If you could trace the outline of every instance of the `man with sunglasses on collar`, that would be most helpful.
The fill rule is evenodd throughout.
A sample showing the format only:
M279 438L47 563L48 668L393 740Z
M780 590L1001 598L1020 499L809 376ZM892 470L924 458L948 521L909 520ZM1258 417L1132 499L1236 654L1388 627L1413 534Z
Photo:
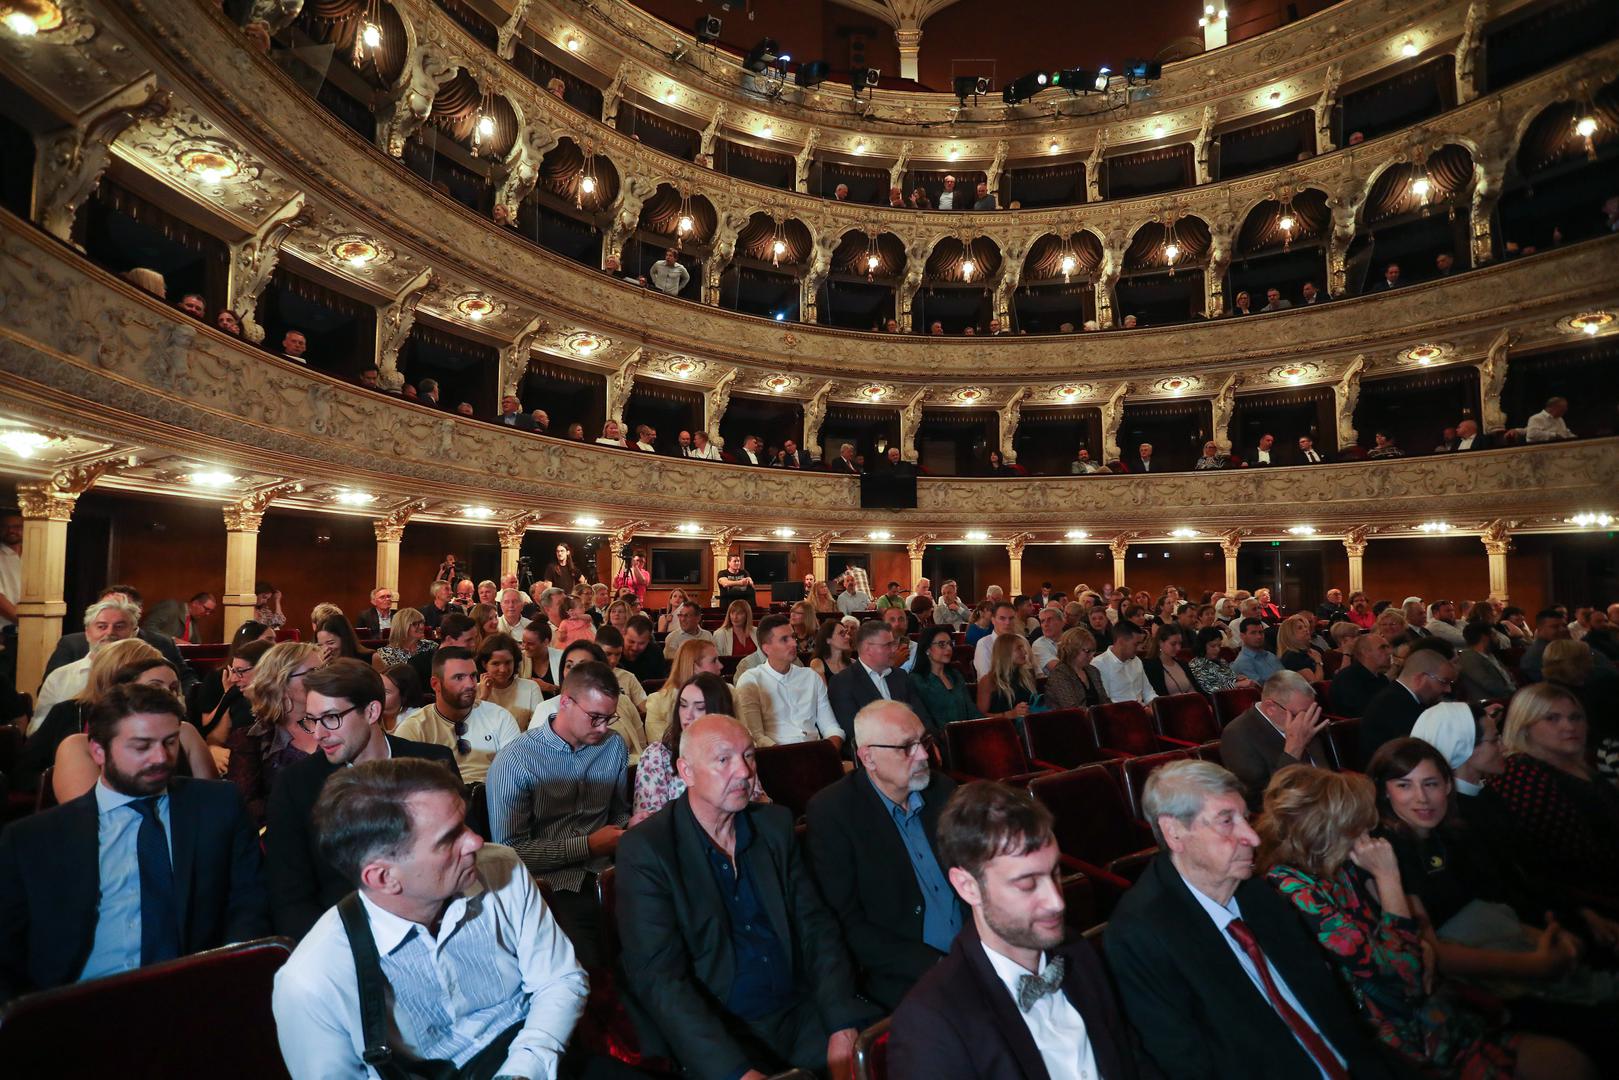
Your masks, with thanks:
M511 713L494 702L478 700L479 675L473 653L464 647L442 646L433 653L431 686L435 696L434 702L405 716L395 729L399 737L448 748L452 751L463 783L483 782L497 752L520 736L521 730Z
M313 808L328 777L340 769L367 761L411 757L437 761L453 773L456 766L454 755L446 748L387 734L381 725L384 686L381 676L364 662L340 658L305 675L306 705L300 726L317 737L319 752L282 770L271 792L264 838L272 922L276 933L300 940L326 910L352 890L353 884L320 853L312 823Z

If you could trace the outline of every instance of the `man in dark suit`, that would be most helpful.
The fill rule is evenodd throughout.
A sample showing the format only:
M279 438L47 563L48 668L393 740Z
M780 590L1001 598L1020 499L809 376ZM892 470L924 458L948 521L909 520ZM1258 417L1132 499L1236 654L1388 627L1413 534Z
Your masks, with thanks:
M930 739L920 718L901 702L876 701L859 710L851 728L859 744L860 768L816 794L807 807L807 851L823 897L840 922L865 995L891 1011L919 977L944 956L962 925L961 909L937 856L936 823L956 783L930 766Z
M859 465L855 460L853 444L844 443L840 445L839 456L831 461L827 466L828 470L833 472L854 475L859 475L861 471Z
M1358 1020L1314 940L1290 905L1263 881L1252 879L1258 837L1248 823L1241 784L1231 773L1211 762L1182 760L1154 771L1143 792L1143 810L1161 849L1134 886L1122 897L1108 924L1104 946L1125 1013L1150 1058L1170 1077L1214 1080L1236 1076L1276 1080L1324 1076L1334 1079L1393 1076L1360 1030Z
M1370 701L1391 684L1386 674L1390 664L1392 650L1389 642L1374 629L1355 638L1350 662L1342 666L1331 681L1329 698L1334 716L1350 718L1362 717Z
M393 591L385 587L377 587L370 595L371 605L355 619L354 625L359 633L374 637L387 636L393 612Z
M1116 1080L1159 1075L1137 1052L1095 950L1082 939L1065 942L1064 898L1057 879L1058 855L1050 812L1022 791L982 780L962 787L951 797L939 823L939 849L952 886L973 913L946 957L920 978L893 1016L888 1052L889 1074L901 1080L946 1076L955 1080L1045 1080L1049 1077L1095 1077Z
M317 737L319 752L282 770L271 792L264 839L271 914L276 932L300 940L327 909L356 887L319 852L311 814L327 779L338 770L367 761L411 757L435 760L456 773L456 761L450 749L388 736L381 725L384 688L380 674L358 660L337 659L305 676L306 716L298 722Z
M1365 706L1359 736L1360 761L1358 768L1364 771L1376 751L1385 743L1409 735L1417 719L1425 709L1441 700L1452 690L1459 675L1452 647L1443 641L1429 638L1413 646L1395 682L1378 693Z
M1280 464L1275 447L1275 438L1273 434L1265 433L1260 438L1254 450L1247 459L1247 467L1253 468L1262 467L1268 467Z
M898 478L915 478L919 473L916 465L903 459L899 446L890 446L887 450L882 463L882 471L888 475Z
M896 640L892 627L884 621L870 620L862 623L855 636L855 660L831 678L828 684L828 697L839 726L851 736L844 742L843 753L848 760L855 760L858 740L852 729L854 717L867 704L885 697L907 705L928 724L932 720L905 672L891 665ZM879 679L883 684L887 693L880 692L877 685Z
M1295 464L1316 464L1329 463L1330 457L1315 446L1310 436L1299 436L1298 441L1298 452Z
M854 978L832 913L824 906L799 856L790 811L749 800L756 779L750 733L731 718L711 714L685 728L676 765L687 792L620 837L616 857L617 918L624 970L636 975L623 991L645 1051L672 1056L690 1076L717 1077L770 1074L789 1067L822 1070L831 1062L847 1070L857 1029L875 1018L876 1011L856 996Z
M158 650L179 671L183 692L188 693L199 681L198 675L181 657L173 639L156 631L141 627L136 632L136 636ZM61 635L47 662L44 675L48 676L57 668L82 659L89 654L90 645L87 635L83 631ZM112 599L140 608L141 595L133 586L119 584L106 586L97 597L97 602Z
M795 440L789 438L784 441L783 448L783 455L779 463L779 467L802 470L812 467L813 463L808 454L800 449Z
M1138 458L1127 461L1126 466L1128 473L1148 473L1162 471L1152 461L1153 448L1151 444L1143 442L1138 448Z
M1263 684L1261 700L1234 719L1220 734L1220 761L1239 779L1247 790L1250 808L1257 811L1272 774L1287 765L1303 763L1331 769L1332 760L1322 734L1328 725L1309 682L1296 672L1283 669L1271 675Z
M1464 419L1458 422L1456 430L1456 438L1451 445L1452 452L1461 452L1490 449L1492 444L1489 436L1480 433L1477 422L1471 419Z
M737 464L747 465L759 467L767 467L769 463L763 448L762 440L756 435L749 435L744 438L741 449L735 451L735 459Z
M1324 602L1316 608L1316 615L1318 620L1329 625L1334 622L1348 619L1350 613L1344 603L1344 597L1342 591L1336 587L1327 591Z
M496 422L521 431L534 431L536 426L533 417L522 411L521 401L514 395L505 395L502 400L501 413Z
M257 839L233 784L174 777L185 707L172 694L150 685L130 684L112 688L93 710L89 724L90 754L103 771L91 792L55 808L15 822L0 835L0 1002L28 992L117 973L268 934L269 930Z

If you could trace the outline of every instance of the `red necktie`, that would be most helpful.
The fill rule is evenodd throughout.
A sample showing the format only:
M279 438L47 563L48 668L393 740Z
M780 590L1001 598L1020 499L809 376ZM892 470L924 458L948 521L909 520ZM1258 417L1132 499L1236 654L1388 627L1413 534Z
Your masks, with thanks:
M1270 1004L1325 1074L1333 1080L1349 1080L1349 1074L1323 1039L1279 993L1265 958L1253 933L1241 919L1233 919L1227 926L1227 931L1237 942L1253 963L1259 974Z

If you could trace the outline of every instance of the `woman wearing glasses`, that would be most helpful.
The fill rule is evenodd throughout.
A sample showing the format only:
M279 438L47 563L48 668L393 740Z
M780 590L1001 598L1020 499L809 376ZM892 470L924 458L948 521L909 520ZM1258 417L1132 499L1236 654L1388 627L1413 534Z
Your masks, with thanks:
M731 690L718 675L707 671L699 671L679 686L675 713L677 722L669 723L658 739L648 745L642 754L636 772L633 811L638 818L645 818L684 794L686 784L675 771L674 762L679 756L679 740L685 728L703 716L711 714L735 715ZM767 801L755 775L751 796L754 802ZM682 648L696 643L688 641Z
M949 625L937 625L924 632L918 644L921 650L911 676L912 684L923 703L934 735L941 738L947 724L955 721L979 718L982 714L968 691L965 678L953 665L953 631Z
M1045 689L1045 698L1052 708L1065 710L1090 707L1111 702L1099 673L1091 663L1096 651L1096 638L1085 628L1075 628L1065 632L1058 641L1058 663L1049 671Z
M317 744L316 736L302 730L297 721L304 716L305 696L304 677L324 663L319 646L302 642L282 642L274 646L260 658L244 691L252 708L253 722L250 728L235 724L226 744L232 753L225 778L236 784L252 820L259 826L264 823L270 785L280 769L315 752Z

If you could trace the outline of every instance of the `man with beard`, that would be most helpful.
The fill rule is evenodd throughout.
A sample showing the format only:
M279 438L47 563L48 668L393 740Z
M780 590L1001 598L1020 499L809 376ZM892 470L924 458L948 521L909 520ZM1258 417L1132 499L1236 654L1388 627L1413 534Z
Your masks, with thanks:
M433 655L431 686L436 700L404 717L395 728L400 738L451 749L464 783L483 782L496 753L522 734L512 714L495 702L478 700L479 675L474 654L465 648L442 646Z
M233 784L174 776L184 707L172 694L151 685L127 684L112 688L93 709L88 726L91 756L102 771L93 791L58 807L15 822L0 837L0 1002L27 992L123 972L269 933L257 839Z
M938 823L938 848L952 887L973 914L944 958L923 976L893 1015L888 1055L890 1075L900 1079L949 1076L953 1078L1100 1077L1109 1080L1155 1074L1140 1065L1096 952L1082 938L1066 942L1065 907L1051 813L1026 793L994 782L973 782L954 791Z
M438 762L454 773L454 758L448 749L385 733L381 723L384 688L381 677L365 663L343 657L305 675L306 703L300 726L317 736L318 752L284 769L273 786L267 812L266 863L272 919L277 933L300 940L325 911L353 889L354 885L321 854L313 826L313 809L328 778L337 771L368 761L396 758L420 758Z

